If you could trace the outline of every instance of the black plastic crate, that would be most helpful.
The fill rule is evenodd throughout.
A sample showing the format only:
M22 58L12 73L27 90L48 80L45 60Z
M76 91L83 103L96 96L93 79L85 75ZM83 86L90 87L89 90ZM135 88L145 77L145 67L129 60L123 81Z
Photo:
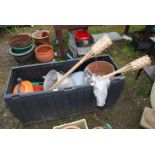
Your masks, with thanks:
M57 119L85 113L90 112L97 110L96 105L96 99L93 93L93 87L89 85L74 86L74 87L52 92L53 91L46 91L21 94L12 94L13 87L15 86L17 77L21 77L23 80L38 81L43 81L42 76L48 74L46 73L52 69L54 69L60 72L66 72L73 66L77 63L79 59L76 59L67 61L51 63L37 64L18 67L12 68L4 97L6 103L12 112L18 119L24 123L29 123L45 121L53 120ZM108 95L106 101L106 106L111 105L115 103L119 97L122 90L125 78L122 74L118 74L111 82L108 92ZM86 62L81 65L76 71L84 70L85 67L90 63L97 60L103 60L112 63L116 71L118 67L109 55L101 55L103 56L98 56L90 59Z
M151 49L154 47L154 43L149 39L149 36L147 40L143 40L144 35L144 31L136 31L131 34L132 38L132 44L133 46L136 50L147 51L153 50Z

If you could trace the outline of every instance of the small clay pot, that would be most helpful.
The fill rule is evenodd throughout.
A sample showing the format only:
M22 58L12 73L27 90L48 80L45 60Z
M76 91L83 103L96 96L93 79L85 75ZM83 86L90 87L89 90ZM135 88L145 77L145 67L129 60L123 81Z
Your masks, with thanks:
M35 43L37 46L43 44L50 44L51 42L51 35L49 31L45 30L38 30L32 34L32 38L34 39Z
M54 56L54 54L53 47L51 45L45 44L41 44L43 45L38 45L40 46L36 47L35 52L35 56L38 61L43 62L48 62L52 60L53 60Z

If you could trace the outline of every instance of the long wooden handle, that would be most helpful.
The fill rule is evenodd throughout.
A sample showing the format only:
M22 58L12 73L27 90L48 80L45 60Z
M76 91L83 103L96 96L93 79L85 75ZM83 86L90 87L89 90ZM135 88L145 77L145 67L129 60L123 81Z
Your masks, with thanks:
M57 86L69 75L76 69L81 65L81 61L80 61L75 65L66 73L60 78L60 80L53 84L49 89L50 90L54 89L56 86Z
M106 35L104 35L101 39L96 42L91 48L89 52L87 52L87 54L83 57L82 58L79 62L75 65L66 73L61 77L61 79L52 85L49 89L50 90L54 89L54 88L60 84L64 79L74 71L84 62L90 58L95 55L98 55L99 54L112 44L112 42L110 38Z
M125 71L129 71L124 69L126 69L126 67L123 67L119 69L118 70L104 76L101 76L103 77L99 80L105 80L103 79L109 78L117 74L127 72Z
M146 56L143 56L127 64L123 67L119 69L116 71L104 76L101 78L102 80L108 78L109 78L119 73L124 73L125 72L137 70L145 67L146 66L152 65L151 64L151 60L149 56L148 55L144 55Z

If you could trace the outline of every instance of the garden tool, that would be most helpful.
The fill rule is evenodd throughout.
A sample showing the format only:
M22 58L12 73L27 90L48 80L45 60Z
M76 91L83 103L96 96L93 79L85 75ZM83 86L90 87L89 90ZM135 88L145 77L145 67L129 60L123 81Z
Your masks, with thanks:
M112 42L110 38L106 35L104 35L101 39L96 42L91 48L90 51L88 51L86 55L82 57L80 61L75 65L66 73L55 83L48 89L51 90L55 88L69 75L74 71L82 64L87 60L93 57L94 56L101 54L104 50L112 44Z

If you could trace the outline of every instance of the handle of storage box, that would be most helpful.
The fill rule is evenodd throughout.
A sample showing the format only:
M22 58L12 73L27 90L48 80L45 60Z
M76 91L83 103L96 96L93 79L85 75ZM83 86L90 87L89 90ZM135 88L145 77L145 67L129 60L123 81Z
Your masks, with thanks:
M72 91L76 88L73 87L69 87L64 89L65 92Z

